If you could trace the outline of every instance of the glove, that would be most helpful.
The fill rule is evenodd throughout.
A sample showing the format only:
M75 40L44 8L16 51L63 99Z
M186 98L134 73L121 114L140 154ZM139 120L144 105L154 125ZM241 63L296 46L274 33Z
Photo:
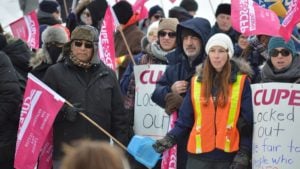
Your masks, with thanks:
M250 157L249 153L241 148L237 153L234 158L232 163L229 168L230 169L248 169L250 164Z
M81 109L81 104L79 103L74 103L73 106L74 107L72 107L68 105L64 105L63 110L62 110L64 113L64 118L69 121L72 122L73 122L77 119L77 115L79 112L83 112L86 110L82 108Z
M165 112L169 115L180 108L181 105L183 100L182 96L178 95L180 94L172 93L168 93L165 97L165 103L166 101L165 108Z
M249 36L248 39L249 44L262 56L266 59L268 59L268 55L267 50L263 43L260 42L257 36Z
M174 144L175 146L176 142L174 136L170 135L166 135L165 137L161 139L156 141L152 146L156 152L161 153L165 151L165 150L171 148Z

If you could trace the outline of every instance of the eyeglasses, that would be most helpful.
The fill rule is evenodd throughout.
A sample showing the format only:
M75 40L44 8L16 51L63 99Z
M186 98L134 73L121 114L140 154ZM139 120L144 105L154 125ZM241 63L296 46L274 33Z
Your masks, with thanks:
M291 53L288 49L276 50L278 49L273 49L269 52L269 56L273 57L277 57L280 52L282 56L286 57L290 55Z
M159 37L165 37L167 34L169 38L175 38L176 36L176 32L169 32L159 31L158 34Z
M159 15L154 15L152 16L156 19L159 19L163 16Z
M84 47L89 49L92 48L93 48L93 44L90 42L85 42L76 40L75 42L74 40L74 43L76 47L81 47L84 43Z

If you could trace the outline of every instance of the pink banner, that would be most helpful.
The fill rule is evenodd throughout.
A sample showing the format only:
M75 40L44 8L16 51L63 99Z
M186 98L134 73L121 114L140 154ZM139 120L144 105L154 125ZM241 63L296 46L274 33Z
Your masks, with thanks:
M263 35L277 36L279 35L279 31L280 23L277 15L272 11L268 9L266 9L260 6L255 2L252 0L232 0L231 3L231 20L233 28L239 32L247 36L254 35L265 34Z
M177 167L177 145L174 145L173 147L169 149L164 152L162 158L161 169L176 169ZM173 112L170 117L169 130L169 131L173 128L174 128L176 120L177 120L178 113L177 112Z
M44 144L42 148L41 152L39 156L38 165L38 169L52 169L52 161L53 145L53 129L51 128L47 136Z
M279 32L282 37L287 41L290 39L292 32L296 24L300 22L300 0L292 0L290 3L289 7L288 12L281 25Z
M47 136L51 128L55 118L58 112L64 103L65 100L42 82L31 74L28 74L28 78L23 100L19 124L15 157L14 167L17 169L34 169L37 163L38 157L41 152ZM39 163L43 164L51 164L51 162L43 162L40 158Z
M144 19L148 17L148 11L146 7L143 5L149 0L137 0L133 6L133 11L134 11L138 13L139 13L139 20L140 20Z
M15 38L16 37L17 37L23 40L27 43L30 48L38 49L39 47L39 25L36 13L34 10L23 17L14 22L10 24L10 27Z
M99 38L99 42L98 47L99 45L99 52L98 50L99 56L99 58L109 67L114 70L116 70L115 52L114 43L113 33L116 27L113 16L111 11L111 7L109 5L106 10L105 16L103 21L102 24Z

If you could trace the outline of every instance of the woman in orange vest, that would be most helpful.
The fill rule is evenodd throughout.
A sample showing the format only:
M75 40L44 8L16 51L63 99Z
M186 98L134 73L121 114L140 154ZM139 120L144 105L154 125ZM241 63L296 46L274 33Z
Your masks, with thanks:
M157 141L153 146L156 151L161 153L176 144L177 139L189 133L189 138L187 148L188 154L187 169L247 169L251 166L250 161L252 146L252 138L253 118L252 97L249 77L253 72L251 68L245 61L232 59L234 51L232 42L229 36L223 33L217 33L210 38L207 43L205 49L208 56L203 65L198 66L196 75L192 78L190 90L185 97L179 112L179 117L174 128L162 139Z

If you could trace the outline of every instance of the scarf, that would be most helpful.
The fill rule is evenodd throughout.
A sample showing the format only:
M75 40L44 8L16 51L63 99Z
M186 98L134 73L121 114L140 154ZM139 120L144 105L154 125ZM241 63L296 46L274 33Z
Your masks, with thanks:
M89 62L85 62L81 61L76 57L72 54L70 55L70 59L73 63L75 65L82 68L87 69L91 67L93 65Z

